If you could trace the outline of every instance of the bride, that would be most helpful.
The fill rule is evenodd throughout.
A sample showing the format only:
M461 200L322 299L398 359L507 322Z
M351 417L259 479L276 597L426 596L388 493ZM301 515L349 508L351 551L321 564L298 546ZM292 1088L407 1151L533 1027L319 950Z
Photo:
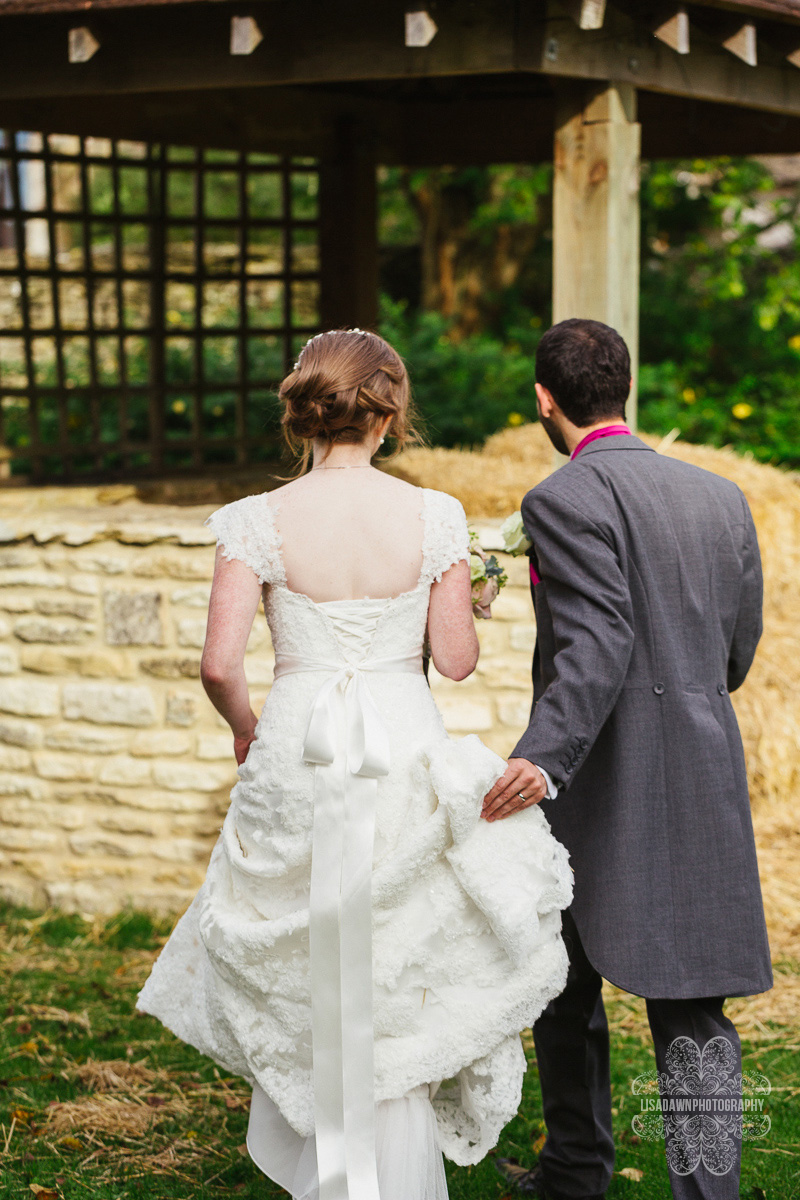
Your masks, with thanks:
M473 734L455 741L447 735L422 669L425 632L437 672L459 681L474 671L479 651L472 617L467 523L461 503L445 492L409 485L373 467L372 459L387 436L402 445L411 432L408 376L399 355L378 335L355 330L326 332L310 339L280 390L285 434L301 452L303 473L284 486L228 503L206 518L218 541L202 667L205 691L233 730L238 776L204 882L156 960L135 1005L253 1087L246 1146L256 1166L298 1200L447 1200L442 1153L462 1166L482 1160L519 1107L525 1062L520 1036L565 984L568 963L559 927L573 887L566 853L535 804L499 821L481 820L482 800L507 765ZM262 596L275 652L274 683L259 716L251 711L243 665L246 644Z

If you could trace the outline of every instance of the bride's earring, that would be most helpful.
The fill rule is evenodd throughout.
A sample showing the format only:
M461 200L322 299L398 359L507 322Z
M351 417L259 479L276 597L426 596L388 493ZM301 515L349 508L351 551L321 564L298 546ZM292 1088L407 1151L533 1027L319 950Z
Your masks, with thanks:
M379 442L379 446L380 445L384 444L385 440L385 438L383 437L381 437Z

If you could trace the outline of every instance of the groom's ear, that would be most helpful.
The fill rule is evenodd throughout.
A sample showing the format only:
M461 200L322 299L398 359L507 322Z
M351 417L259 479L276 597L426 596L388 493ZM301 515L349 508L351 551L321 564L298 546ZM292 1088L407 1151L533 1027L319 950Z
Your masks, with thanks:
M540 414L547 418L552 415L554 404L554 400L550 391L538 382L535 382L535 388Z

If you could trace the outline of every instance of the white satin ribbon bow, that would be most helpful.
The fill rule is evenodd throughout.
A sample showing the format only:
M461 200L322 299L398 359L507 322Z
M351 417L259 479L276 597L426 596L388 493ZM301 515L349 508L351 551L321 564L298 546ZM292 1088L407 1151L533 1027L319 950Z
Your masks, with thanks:
M371 891L377 779L390 771L389 735L364 677L365 672L422 672L420 655L366 659L356 664L328 662L289 654L276 655L275 677L294 672L331 671L312 702L303 748L303 760L316 764L309 916L309 930L315 1130L320 1200L380 1200L375 1152L374 1047L372 991L372 910Z

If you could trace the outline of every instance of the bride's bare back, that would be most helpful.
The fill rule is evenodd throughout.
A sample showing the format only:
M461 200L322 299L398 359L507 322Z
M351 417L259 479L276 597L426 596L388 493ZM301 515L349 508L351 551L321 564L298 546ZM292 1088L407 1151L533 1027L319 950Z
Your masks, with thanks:
M289 589L305 594L317 602L343 599L392 597L416 588L422 567L422 490L370 467L314 468L307 475L269 493L282 543L281 551Z

